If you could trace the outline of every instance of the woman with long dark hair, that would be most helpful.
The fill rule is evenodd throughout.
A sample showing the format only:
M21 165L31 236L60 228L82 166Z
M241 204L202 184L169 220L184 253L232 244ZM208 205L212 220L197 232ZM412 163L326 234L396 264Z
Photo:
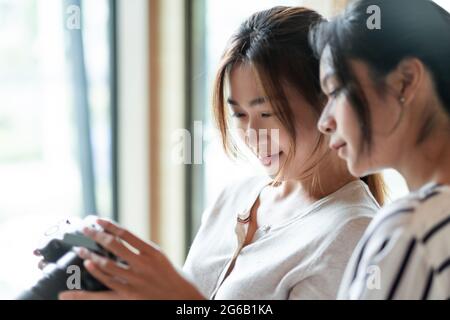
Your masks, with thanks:
M450 14L430 0L359 0L349 6L345 12L329 22L322 22L311 31L310 41L321 61L321 84L329 99L319 122L319 129L330 137L330 146L344 159L353 175L362 176L387 168L394 168L404 176L411 191L409 195L383 208L371 224L351 259L340 290L339 299L450 299L450 46Z

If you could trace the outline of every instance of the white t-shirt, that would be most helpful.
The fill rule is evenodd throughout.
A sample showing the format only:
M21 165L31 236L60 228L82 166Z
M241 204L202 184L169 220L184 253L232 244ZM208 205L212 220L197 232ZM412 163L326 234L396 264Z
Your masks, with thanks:
M338 299L450 299L450 186L433 185L429 184L405 197L383 208L370 225L354 253L347 269L339 291Z
M245 221L260 192L271 181L266 177L255 177L229 187L224 190L213 205L204 213L201 226L191 247L183 269L187 276L208 299L335 299L343 273L353 250L379 207L365 183L360 180L354 181L304 209L293 208L288 212L281 213L283 221L277 221L269 226L259 226L251 243L242 248L246 232L245 223L236 221L238 217ZM236 258L234 267L230 274L224 278L233 259Z

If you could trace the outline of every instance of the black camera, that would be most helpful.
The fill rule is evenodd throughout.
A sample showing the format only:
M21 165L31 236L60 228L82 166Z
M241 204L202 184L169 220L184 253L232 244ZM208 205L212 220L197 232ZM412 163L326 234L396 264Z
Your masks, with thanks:
M77 289L91 291L103 291L108 289L91 275L88 272L83 265L83 260L77 255L76 248L83 247L100 255L114 260L118 260L114 255L107 251L91 239L85 236L82 232L83 227L90 227L100 231L103 229L95 222L96 216L89 216L82 220L78 219L71 219L63 221L46 232L46 239L44 243L38 250L43 259L48 263L44 269L42 278L31 288L23 292L18 296L17 300L54 300L58 299L58 294L63 291Z

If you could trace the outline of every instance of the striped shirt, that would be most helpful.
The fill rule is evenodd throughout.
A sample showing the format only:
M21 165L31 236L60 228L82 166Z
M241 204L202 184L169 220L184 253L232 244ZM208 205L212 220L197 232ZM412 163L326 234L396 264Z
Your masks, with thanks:
M383 208L376 216L368 228L353 254L345 273L338 295L338 299L450 299L450 186L428 184L410 195Z

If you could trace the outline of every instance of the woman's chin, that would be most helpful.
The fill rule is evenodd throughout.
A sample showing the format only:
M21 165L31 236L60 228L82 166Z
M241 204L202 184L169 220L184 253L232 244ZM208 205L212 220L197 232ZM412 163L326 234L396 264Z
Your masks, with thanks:
M347 166L350 173L352 175L355 177L361 177L366 176L368 171L365 169L368 169L363 167L357 163L352 162L347 159Z
M280 182L285 181L292 179L297 179L294 177L290 177L288 173L285 171L282 172L280 168L277 166L273 166L275 167L265 168L264 167L266 175L270 177L271 179L275 179Z
M275 168L269 167L270 168L266 167L265 166L264 170L267 175L271 178L273 179L277 177L277 178L281 178L279 177L278 176L279 172L279 168L273 167Z

